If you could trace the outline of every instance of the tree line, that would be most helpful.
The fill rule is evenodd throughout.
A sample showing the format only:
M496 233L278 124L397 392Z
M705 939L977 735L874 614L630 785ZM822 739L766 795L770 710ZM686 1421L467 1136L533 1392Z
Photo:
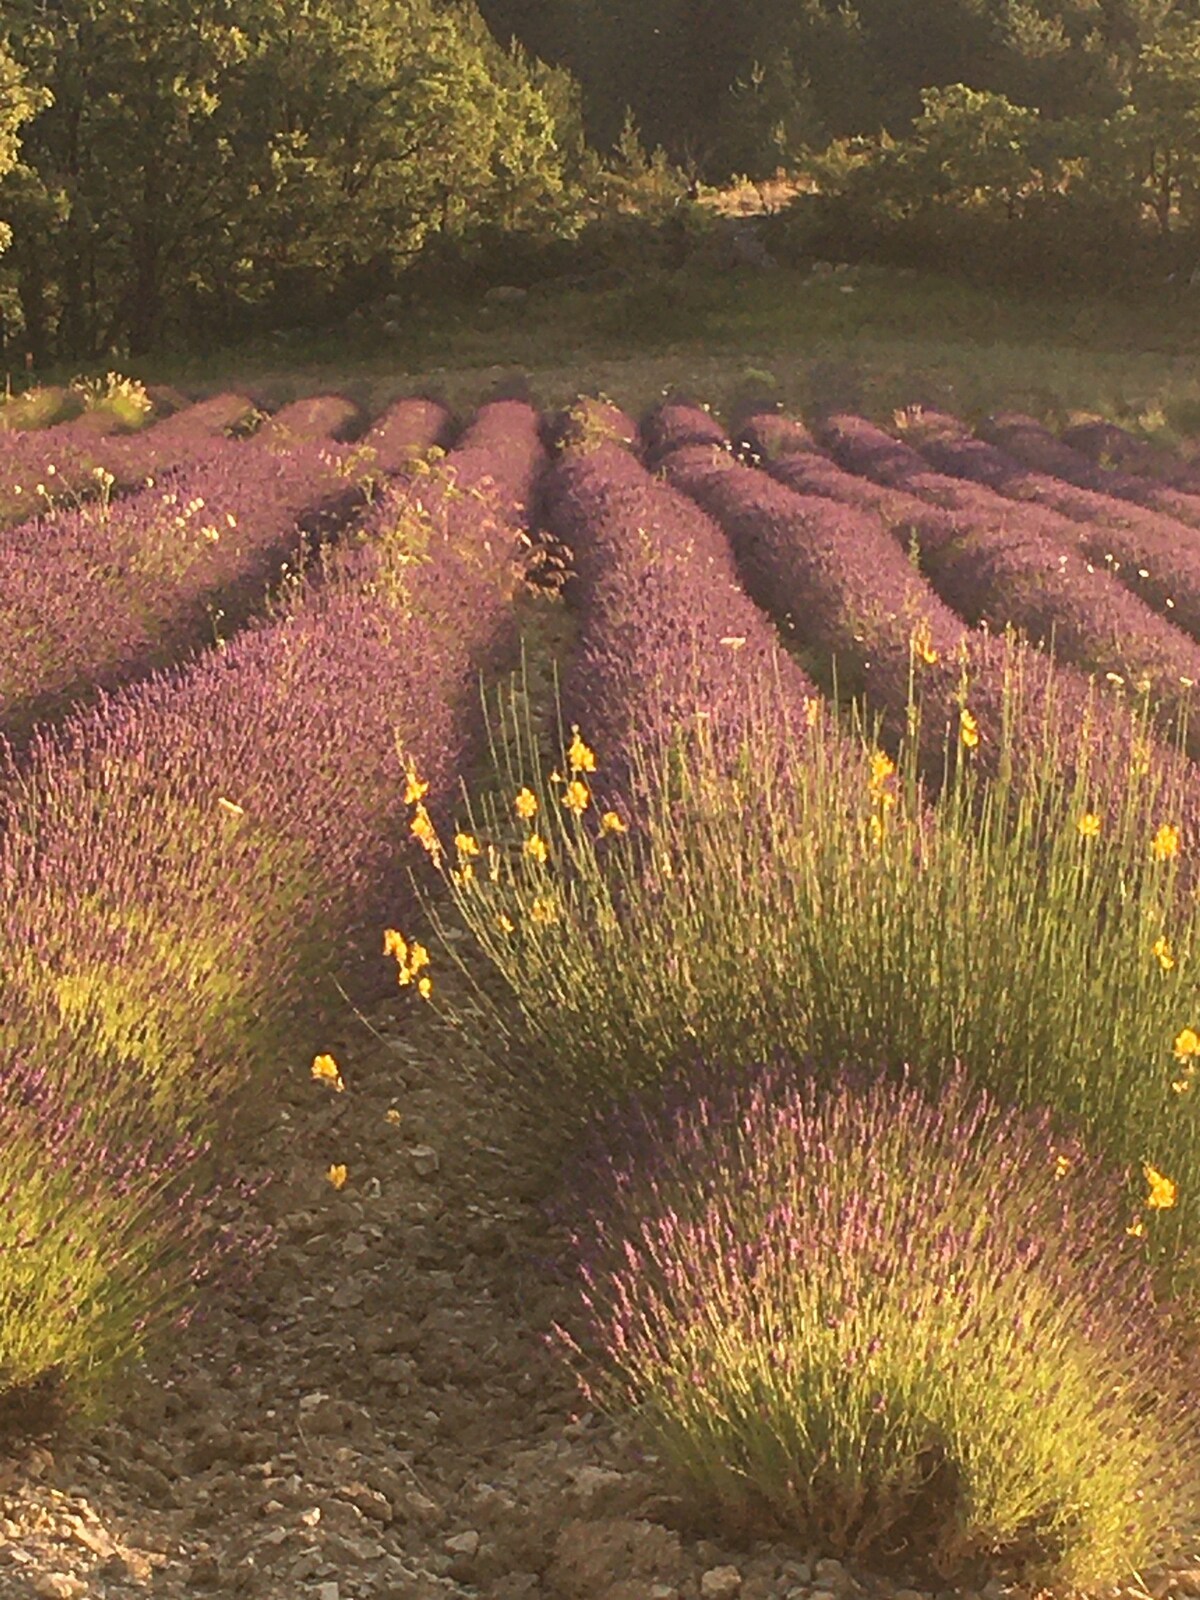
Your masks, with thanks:
M550 263L607 217L686 202L687 188L785 171L816 192L795 224L796 248L879 250L1020 266L995 245L1020 240L1030 262L1070 237L1091 244L1097 268L1148 251L1157 266L1200 257L1200 0L278 0L5 0L0 26L0 349L28 351L37 363L151 349L166 339L216 344L280 322L315 323L393 290L423 268L499 239L498 261L547 248Z

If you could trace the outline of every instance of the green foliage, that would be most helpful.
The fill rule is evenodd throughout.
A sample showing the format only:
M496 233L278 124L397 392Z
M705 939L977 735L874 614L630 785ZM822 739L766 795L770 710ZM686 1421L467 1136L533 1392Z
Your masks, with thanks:
M0 189L16 229L12 266L28 340L40 364L51 353L90 357L115 345L141 352L181 325L231 332L249 308L320 310L357 273L387 281L434 232L455 232L486 211L513 228L559 201L564 179L558 124L572 109L565 79L497 46L470 4L440 5L433 0L315 0L209 0L187 8L168 0L73 0L54 11L20 4L8 26L12 50L32 78L47 84L54 103L27 127L22 165Z
M1071 793L1061 791L1055 750L1011 752L1025 774L1020 796L999 787L979 796L964 763L936 805L923 804L910 769L896 776L866 742L849 786L843 745L833 740L777 783L763 779L774 729L765 723L735 784L719 778L703 746L681 747L667 771L642 773L635 790L650 797L625 836L565 811L555 786L536 775L530 740L506 741L501 785L508 800L472 819L472 832L499 851L499 876L449 881L455 905L510 998L490 1001L484 1036L540 1117L570 1126L613 1094L652 1083L694 1050L716 1059L767 1058L782 1048L823 1060L909 1064L934 1078L956 1060L1005 1099L1048 1106L1080 1123L1097 1149L1133 1175L1126 1217L1131 1226L1144 1198L1140 1163L1150 1161L1178 1182L1178 1205L1145 1218L1153 1252L1170 1280L1200 1288L1195 1242L1200 1228L1200 1095L1185 1029L1200 1029L1193 959L1200 946L1200 907L1176 889L1174 861L1149 849L1157 828L1178 815L1178 797L1155 792L1147 775L1083 775ZM526 854L510 808L520 786L536 795L546 863ZM1079 826L1093 811L1102 819L1096 837Z
M4 36L0 32L0 180L18 165L21 127L50 103L49 93L43 86L33 84L23 66L6 47ZM8 245L11 236L8 223L0 219L0 252Z

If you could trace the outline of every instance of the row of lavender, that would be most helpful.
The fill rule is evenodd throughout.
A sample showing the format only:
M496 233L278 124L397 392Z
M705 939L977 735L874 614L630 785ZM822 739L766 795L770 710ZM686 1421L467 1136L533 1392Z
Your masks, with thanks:
M349 418L346 402L331 396L287 406L249 440L209 439L199 418L153 446L160 462L174 454L179 462L112 501L106 496L46 514L0 534L0 737L21 745L41 720L62 714L71 704L183 659L187 653L236 627L261 605L269 585L351 512L373 475L389 475L404 464L411 441L384 421L356 448L332 443ZM205 412L218 426L228 418L228 407L224 402Z
M363 419L357 406L342 397L328 396L300 400L265 418L243 394L227 393L188 406L132 432L119 432L113 413L89 411L77 418L37 430L0 433L0 529L6 529L61 506L74 504L97 493L123 492L143 484L147 478L188 461L210 441L235 433L251 433L272 449L281 450L322 439L350 440L361 431Z
M0 879L7 916L0 937L0 1081L3 1085L6 1251L1 1266L0 1369L9 1388L61 1370L88 1389L155 1324L185 1307L221 1238L210 1219L229 1214L238 1120L271 1091L270 1074L286 1056L287 1022L321 993L345 938L360 957L363 984L382 975L379 926L407 903L405 781L395 750L400 738L431 805L449 806L476 727L477 674L507 662L514 648L512 599L517 531L542 459L535 413L520 404L485 407L444 468L399 478L370 506L359 541L343 543L320 580L299 586L275 619L256 624L190 668L154 677L34 738L21 765L6 771L0 803ZM376 435L398 454L441 436L448 420L437 406L400 403Z
M884 752L859 752L820 715L817 681L864 692L897 743L907 731L914 673L925 712L919 751L927 778L943 777L946 746L982 775L1005 776L1000 752L1046 750L1082 787L1064 846L1079 867L1107 800L1086 786L1146 763L1148 808L1190 770L1075 669L971 627L932 588L879 514L871 487L812 450L803 493L734 460L723 432L706 412L666 405L646 422L641 446L629 418L602 409L583 414L545 483L545 525L573 556L567 595L580 631L563 689L568 721L579 725L565 754L564 806L616 806L593 830L634 831L630 870L611 870L591 905L592 853L574 852L585 886L557 917L549 900L463 902L480 937L490 916L518 946L497 961L533 1024L534 1049L515 1058L524 1091L596 1110L588 1089L653 1083L661 1062L708 1053L698 1067L628 1104L570 1156L566 1262L578 1293L570 1328L557 1331L591 1402L639 1417L659 1451L721 1515L774 1516L845 1551L900 1544L958 1567L997 1555L1086 1581L1150 1546L1191 1492L1183 1465L1196 1429L1175 1389L1175 1358L1147 1272L1143 1224L1113 1213L1122 1152L1119 1133L1097 1162L1062 1131L1064 1109L1097 1136L1105 1106L1099 1082L1070 1099L1084 1068L1029 1060L1026 1103L1054 1078L1053 1111L1009 1110L963 1074L916 1056L899 1084L875 1070L896 1063L897 1036L867 1031L856 1051L808 1060L806 1023L864 988L852 976L874 931L847 921L835 895L861 873L863 916L915 884L905 831L891 856L883 848L897 772ZM656 808L641 758L692 747L696 726L712 728L724 803L710 838L671 854L693 817L674 803ZM806 819L823 867L807 879L803 804L763 816L771 776L738 764L739 748L795 781L829 748L829 812ZM958 1038L979 1061L1005 1057L1004 1036L963 1011ZM910 949L893 960L899 997L944 955ZM881 827L825 826L828 814L851 806L854 777ZM713 1039L736 1039L740 1023L779 1053L767 1071L743 1043L714 1059ZM815 965L792 930L762 912L790 905L817 928ZM916 842L928 875L938 871L937 823L919 809ZM1176 1184L1149 1166L1152 1207L1175 1206ZM550 884L556 850L534 831L525 844ZM1168 940L1142 952L1157 979L1175 964ZM523 790L516 811L538 829L546 798ZM645 993L675 1011L655 1030L646 1014ZM781 659L770 614L794 648ZM1164 828L1160 855L1175 854L1176 829ZM800 906L810 882L830 898Z

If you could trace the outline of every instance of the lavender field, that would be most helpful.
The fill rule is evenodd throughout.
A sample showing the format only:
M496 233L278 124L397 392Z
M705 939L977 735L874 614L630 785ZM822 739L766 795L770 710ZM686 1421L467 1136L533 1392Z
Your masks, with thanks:
M1200 1530L1200 999L1192 963L1200 957L1200 479L1107 423L1058 432L1007 412L977 422L913 406L880 420L839 410L801 419L764 406L727 419L673 397L638 421L603 399L551 414L522 399L491 399L463 418L416 397L371 418L337 395L301 400L269 417L231 393L122 433L83 418L0 434L0 1185L0 1416L102 1419L129 1368L186 1342L208 1301L252 1296L278 1245L264 1198L281 1175L248 1170L239 1155L276 1106L298 1048L386 997L403 1036L440 1038L478 1104L510 1107L543 1230L531 1250L550 1311L533 1332L581 1408L627 1426L664 1491L734 1546L767 1539L928 1592L1168 1593L1129 1586L1180 1570ZM559 1562L538 1588L501 1590L499 1568L466 1573L470 1593L576 1595ZM353 1160L294 1157L331 1199L356 1191ZM319 1047L303 1066L313 1094L349 1099L337 1052ZM653 1592L734 1596L705 1574ZM816 1592L778 1579L757 1600Z

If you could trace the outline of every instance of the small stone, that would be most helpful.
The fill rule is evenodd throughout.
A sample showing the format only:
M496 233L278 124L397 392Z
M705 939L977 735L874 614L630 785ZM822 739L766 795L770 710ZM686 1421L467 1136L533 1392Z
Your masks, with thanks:
M85 1581L71 1574L60 1572L49 1572L38 1575L33 1581L33 1593L40 1600L78 1600L88 1592L88 1585Z
M352 1504L365 1516L386 1526L394 1519L392 1505L386 1495L360 1482L352 1482L339 1490L340 1497Z
M847 1585L849 1581L845 1568L839 1560L826 1558L817 1561L815 1569L814 1586L821 1590L834 1591Z
M418 1491L414 1490L406 1494L404 1498L404 1503L416 1519L424 1523L429 1523L440 1519L442 1513L441 1508L436 1501Z
M902 1589L897 1591L893 1597L893 1600L929 1600L929 1596L923 1592L912 1589ZM998 1600L998 1597L991 1597L991 1600Z
M444 1543L444 1547L448 1553L468 1557L474 1557L478 1552L480 1545L480 1534L474 1530L468 1530L461 1533L447 1538Z
M440 1160L436 1150L427 1145L419 1145L408 1148L408 1155L413 1168L419 1177L430 1177L438 1172L440 1165Z
M648 1592L648 1600L679 1600L679 1589L671 1584L653 1583Z
M308 1508L300 1513L299 1519L302 1524L310 1528L314 1528L320 1523L322 1512L319 1506Z
M701 1576L700 1589L702 1600L732 1600L740 1591L742 1584L742 1574L736 1566L724 1565L710 1569Z
M323 1581L316 1586L316 1600L339 1600L339 1584L335 1581Z
M573 1474L573 1493L588 1505L602 1490L614 1488L624 1483L625 1475L619 1471L590 1465L586 1465L577 1469Z
M802 1586L810 1584L812 1580L812 1570L809 1562L789 1559L784 1561L780 1570L780 1576L789 1581L796 1586Z

